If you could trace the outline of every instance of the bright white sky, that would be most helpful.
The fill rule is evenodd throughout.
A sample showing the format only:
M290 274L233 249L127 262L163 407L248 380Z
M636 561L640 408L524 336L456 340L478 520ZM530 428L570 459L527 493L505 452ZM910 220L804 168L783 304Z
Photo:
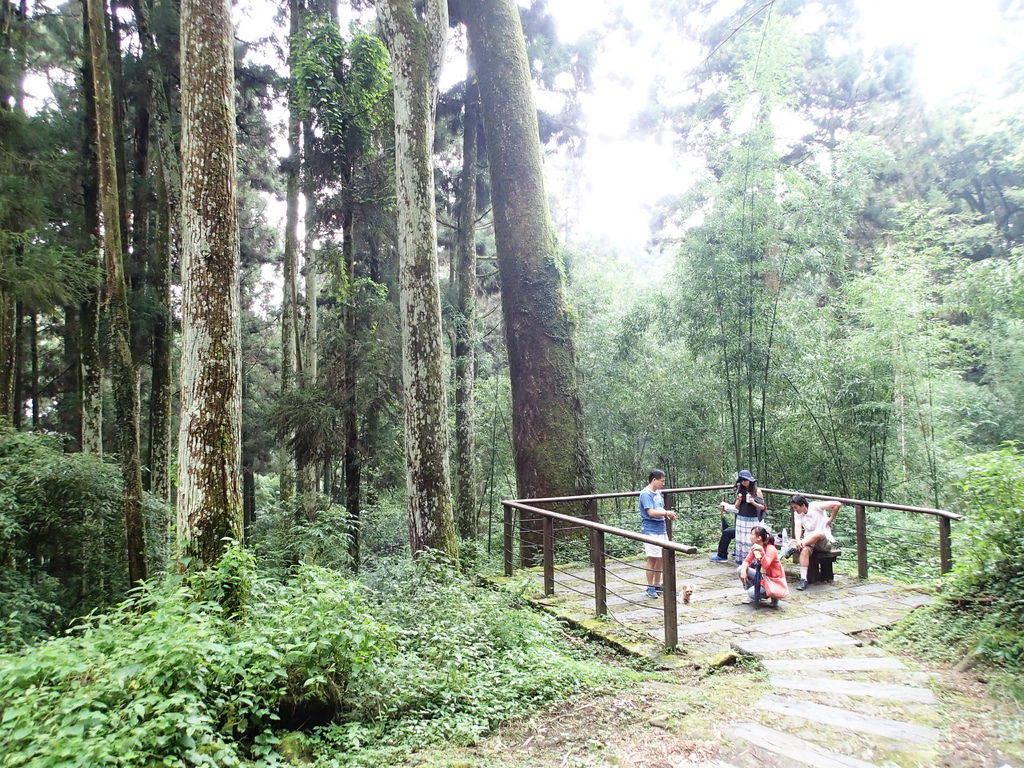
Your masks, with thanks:
M603 24L613 6L622 6L635 26L635 35L628 37L619 31L605 38L605 49L598 61L593 92L583 99L590 135L579 178L581 204L573 239L608 241L625 249L642 248L648 237L651 208L662 196L683 191L694 168L672 150L671 137L658 138L637 135L632 121L647 104L649 93L659 80L676 80L697 64L695 52L684 51L665 36L664 23L654 20L648 0L550 0L549 7L557 17L560 37L571 42ZM915 47L915 75L928 104L937 105L971 89L991 94L1002 71L1020 49L1022 23L1009 24L998 12L996 0L858 0L861 14L861 33L866 45L876 48L895 43ZM549 161L549 190L557 196L559 184L557 164ZM723 0L723 6L735 7L735 0Z

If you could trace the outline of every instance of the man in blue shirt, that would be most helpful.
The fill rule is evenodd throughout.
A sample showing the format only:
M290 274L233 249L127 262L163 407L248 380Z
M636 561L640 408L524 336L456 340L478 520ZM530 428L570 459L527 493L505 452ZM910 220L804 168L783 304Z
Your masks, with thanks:
M662 493L666 480L665 471L653 468L649 475L649 483L639 494L639 508L641 520L641 533L651 537L668 541L666 521L675 519L675 513L665 509ZM649 597L657 597L661 592L663 550L659 545L645 543L647 588L646 592Z

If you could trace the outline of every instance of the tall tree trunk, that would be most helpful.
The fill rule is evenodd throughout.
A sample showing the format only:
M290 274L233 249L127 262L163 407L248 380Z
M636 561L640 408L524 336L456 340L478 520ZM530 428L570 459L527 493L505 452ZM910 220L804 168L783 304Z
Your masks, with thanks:
M340 292L344 299L342 312L345 337L341 368L341 388L342 392L344 444L343 461L345 488L345 503L349 528L349 558L354 570L358 571L360 563L361 495L361 451L359 435L355 380L355 362L353 352L356 336L355 258L356 226L354 198L351 187L352 175L350 169L345 175L344 183L342 222L344 238L342 248L342 273L339 277L344 286Z
M38 314L33 311L30 315L30 332L29 337L30 353L30 390L32 401L31 417L33 430L38 430L40 426L40 409L38 343Z
M59 408L60 430L68 436L63 446L66 452L76 452L81 450L80 440L81 426L81 405L79 371L81 362L80 353L80 327L78 307L69 305L63 308L64 318L62 345L64 371L61 377Z
M287 132L289 156L285 163L286 187L286 212L283 275L283 291L281 307L282 354L281 371L281 395L286 396L295 386L294 377L297 352L297 329L294 321L295 313L294 301L298 244L298 214L300 187L299 178L301 163L299 106L294 82L290 82L288 93L288 125ZM289 446L285 445L280 448L280 496L283 501L290 499L294 491L295 480L294 463ZM299 0L289 0L290 35L289 40L290 57L294 57L294 46L299 32L300 10Z
M459 214L456 250L457 285L455 331L456 483L456 507L459 533L463 539L474 539L477 533L477 492L475 475L474 410L474 386L476 318L476 242L475 238L477 165L477 136L480 126L478 102L479 96L472 69L472 55L464 103L463 164L459 188Z
M455 559L459 554L451 503L448 458L448 422L443 363L443 339L441 331L432 153L436 90L442 63L447 27L447 0L426 0L415 7L409 0L383 0L376 5L384 36L391 54L394 80L400 305L402 335L405 442L410 540L414 553L426 548L437 549Z
M131 341L125 280L124 276L114 136L114 108L107 57L103 0L86 0L88 10L96 117L100 199L102 212L104 265L106 272L106 297L109 308L109 329L111 349L112 381L116 409L115 424L123 484L123 504L127 538L129 581L133 586L146 578L145 547L142 512L142 488L139 443L139 397L138 382L131 352Z
M103 452L103 420L102 397L103 368L99 337L99 314L101 287L95 286L80 306L80 353L79 388L82 414L81 437L82 452L100 456ZM98 160L96 154L95 137L97 133L92 61L90 55L82 55L82 62L85 128L83 140L82 192L86 235L90 246L98 242L100 233L99 218ZM83 40L88 41L90 37L86 0L82 0L83 10ZM95 266L102 267L101 255L98 251L95 256Z
M318 290L314 247L316 212L315 186L310 166L310 159L314 138L312 127L308 120L302 123L303 141L302 167L303 193L305 201L305 232L303 252L303 262L305 317L302 358L302 379L304 387L313 388L317 385L318 354L318 314L317 310ZM318 466L315 460L307 459L302 469L302 486L304 511L308 520L315 519L318 488Z
M181 25L182 155L182 296L181 411L178 457L178 555L191 558L190 568L205 568L216 562L223 550L225 537L240 541L244 529L240 471L241 429L241 403L239 253L236 206L236 184L233 43L230 0L182 0Z
M20 302L15 302L14 319L14 397L13 426L16 430L21 428L24 415L24 341L24 305Z
M545 194L537 119L519 10L515 0L480 0L465 19L477 64L491 178L496 241L512 388L513 443L519 497L546 497L583 494L592 491L593 480L579 392L573 323L565 305L562 259L557 249ZM525 562L535 561L540 532L533 521L524 519L523 554Z
M206 567L215 563L223 550L225 537L241 541L243 520L241 477L242 451L242 346L239 289L239 235L234 184L234 64L232 52L231 6L229 0L182 0L181 7L181 316L181 424L178 439L178 553L193 560L190 567Z
M170 473L171 408L172 404L171 379L171 350L173 331L171 308L171 266L180 249L179 217L180 213L180 163L172 132L171 108L167 94L169 78L158 51L159 47L151 29L149 0L133 0L149 89L155 150L157 207L157 238L151 260L152 284L158 307L153 321L151 360L152 377L149 410L150 437L149 444L150 490L157 497L169 501L171 492Z
M9 290L0 286L0 424L12 425L15 407L15 383L17 366L16 341L17 312L15 299Z

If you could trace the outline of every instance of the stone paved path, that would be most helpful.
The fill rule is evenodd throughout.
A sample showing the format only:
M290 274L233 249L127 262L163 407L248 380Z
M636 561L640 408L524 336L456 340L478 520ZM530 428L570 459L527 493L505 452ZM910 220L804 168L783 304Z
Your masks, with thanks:
M695 587L690 604L678 604L679 655L664 655L663 601L644 596L640 563L617 563L607 572L610 618L594 619L592 572L581 567L556 573L555 594L537 601L548 610L575 621L634 652L649 655L669 667L676 663L713 663L726 651L757 658L768 672L773 693L760 697L723 735L722 755L706 768L752 768L756 766L808 765L818 768L864 768L937 764L940 717L927 675L863 642L857 634L889 625L932 598L917 588L880 581L866 582L838 573L833 584L813 585L803 592L795 591L776 608L747 604L732 564L710 564L705 556L679 557L676 582ZM530 575L542 584L541 574Z

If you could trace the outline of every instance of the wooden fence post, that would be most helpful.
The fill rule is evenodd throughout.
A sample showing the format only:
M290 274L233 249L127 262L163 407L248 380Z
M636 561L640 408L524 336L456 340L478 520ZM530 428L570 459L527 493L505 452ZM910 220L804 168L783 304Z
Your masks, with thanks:
M591 557L594 569L595 601L595 613L599 616L607 614L607 597L605 563L605 543L604 532L591 529Z
M543 535L542 539L544 592L545 595L552 595L554 591L554 519L545 515L542 519Z
M940 560L940 572L943 574L950 572L952 565L951 538L951 526L950 519L943 516L939 516Z
M665 646L670 650L674 650L678 643L676 571L675 558L676 552L671 549L663 548L663 594Z
M513 519L514 511L511 506L503 503L503 542L504 572L506 577L512 576L513 572Z
M859 578L864 579L868 578L867 540L866 525L866 517L864 505L859 504L855 506L856 544L857 552L858 574Z

